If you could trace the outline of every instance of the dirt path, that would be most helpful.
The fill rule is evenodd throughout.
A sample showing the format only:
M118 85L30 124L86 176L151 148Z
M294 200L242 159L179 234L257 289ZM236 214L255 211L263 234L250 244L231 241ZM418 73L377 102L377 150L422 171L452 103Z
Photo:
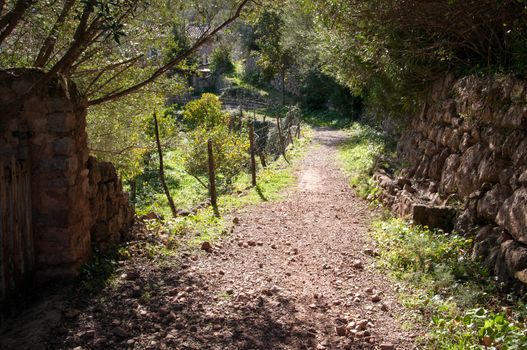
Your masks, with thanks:
M299 170L297 187L288 190L285 200L249 207L237 214L237 223L230 238L218 243L211 252L158 263L149 259L136 259L120 267L120 276L114 288L108 288L91 300L80 300L62 309L63 319L40 348L32 344L31 349L232 349L412 349L411 336L399 330L401 309L396 302L394 287L373 268L373 259L368 255L369 241L365 236L371 218L368 206L349 189L346 177L339 170L335 160L337 144L345 139L345 135L337 131L317 130L314 141Z
M346 139L345 135L338 131L318 130L307 156L303 161L298 176L298 187L290 191L284 201L251 207L238 214L239 222L230 241L226 242L217 253L200 260L194 268L197 274L208 277L209 295L220 302L209 302L206 310L213 315L222 315L216 325L218 332L211 340L198 342L198 348L223 349L342 349L383 348L412 349L410 336L398 330L400 322L395 318L401 311L395 300L395 292L389 282L373 269L373 259L368 255L369 241L365 236L371 217L371 211L363 200L357 198L349 187L347 179L336 164L336 145Z

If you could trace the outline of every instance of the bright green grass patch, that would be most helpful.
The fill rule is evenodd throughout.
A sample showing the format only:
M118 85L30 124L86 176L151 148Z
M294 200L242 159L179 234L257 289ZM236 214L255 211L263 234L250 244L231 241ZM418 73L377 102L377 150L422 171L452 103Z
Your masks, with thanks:
M452 293L459 285L472 280L483 272L471 258L470 253L471 240L454 234L447 234L440 231L431 230L425 227L411 226L402 219L377 220L373 225L373 237L380 251L379 265L383 268L389 270L397 279L411 283L415 286L424 287L431 293L445 296Z
M320 127L332 127L330 128L340 129L348 127L352 124L352 120L349 117L337 112L324 110L325 111L304 111L303 120L310 125Z
M165 173L165 177L173 198L176 208L188 210L197 205L207 198L208 194L208 190L193 177L186 172L182 159L183 149L175 148L164 153ZM142 215L151 212L155 212L164 216L170 214L170 209L159 179L158 160L155 156L149 167L145 170L144 181L138 186L138 196L136 204L136 210L138 215ZM206 182L206 177L201 180Z
M225 77L225 79L236 87L247 91L257 95L263 98L265 98L269 97L269 92L265 90L250 84L242 79L240 75L236 74L233 75L228 77Z
M349 140L342 144L339 149L338 158L342 167L349 176L351 186L355 188L358 194L363 197L370 195L375 195L378 191L377 186L371 178L373 174L374 169L378 163L380 156L389 151L389 143L381 133L368 126L357 123L353 123L346 131L349 135Z
M179 149L175 149L167 153L165 163L166 163L165 172L167 179L173 179L168 184L176 206L178 208L189 209L195 206L208 197L208 190L202 185L192 176L188 174L185 170L182 159L182 151ZM154 203L158 205L158 209L162 207L165 215L170 213L168 202L163 192L156 195ZM207 182L206 178L203 177L201 180Z
M488 273L475 261L470 257L471 240L454 234L447 234L424 227L412 226L400 219L390 219L374 222L372 235L379 249L380 255L378 262L380 267L402 283L401 300L406 307L414 311L418 322L428 324L429 332L420 340L422 346L427 349L524 349L527 344L524 321L527 311L524 304L511 296L511 303L507 311L502 310L503 302L498 299L499 285L488 277Z

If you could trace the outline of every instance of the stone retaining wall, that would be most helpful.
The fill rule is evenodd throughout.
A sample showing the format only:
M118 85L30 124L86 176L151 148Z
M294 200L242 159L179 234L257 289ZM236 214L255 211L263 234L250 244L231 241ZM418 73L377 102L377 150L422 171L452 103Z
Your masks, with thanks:
M91 168L88 167L89 152L87 144L86 123L87 104L73 83L59 76L51 80L45 87L27 94L30 88L45 75L42 71L35 69L19 69L8 71L0 70L0 158L8 160L13 158L30 166L31 188L31 208L26 208L32 212L35 267L41 278L66 277L76 275L80 266L88 260L91 254L92 232L94 236L93 243L116 242L119 233L131 222L132 215L113 167L90 160Z
M92 220L91 231L91 238L93 243L100 248L104 249L117 243L125 239L133 222L134 214L134 210L129 201L128 194L123 191L121 182L113 165L107 162L99 162L91 156L88 161L89 177L89 197Z
M90 212L87 194L88 188L88 171L85 166L88 158L86 127L86 101L78 94L74 85L58 77L49 84L45 90L37 91L28 98L21 98L31 86L43 76L41 71L25 69L14 71L0 71L0 109L2 113L0 124L1 135L0 144L0 153L4 158L14 157L31 165L31 192L32 211L35 259L35 266L40 274L46 277L74 275L78 269L90 257Z
M485 261L503 281L516 277L527 284L527 83L512 76L475 77L471 76L456 81L449 76L433 84L420 116L413 119L398 143L398 153L408 164L401 178L395 180L386 174L377 174L377 179L386 190L382 198L400 215L411 215L419 223L455 230L475 237L474 253L482 257Z

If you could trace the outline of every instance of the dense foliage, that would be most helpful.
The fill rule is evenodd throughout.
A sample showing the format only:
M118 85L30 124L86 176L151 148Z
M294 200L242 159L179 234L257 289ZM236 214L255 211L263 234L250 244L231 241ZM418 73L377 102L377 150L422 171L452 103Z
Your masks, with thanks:
M376 109L380 106L395 114L410 110L416 106L416 95L431 81L448 71L460 74L471 72L500 71L526 74L527 21L525 2L515 0L497 1L493 0L449 1L433 0L421 1L399 0L367 1L313 1L306 2L321 15L317 17L318 50L326 71L357 92L367 97L371 108Z
M234 72L234 65L231 52L232 48L226 45L221 45L216 47L213 51L211 55L211 60L210 67L212 73L217 75L226 74L230 74Z
M212 142L215 169L217 173L225 186L231 185L238 174L247 167L249 146L247 134L235 129L230 121L230 116L221 110L221 102L216 95L205 93L200 99L188 103L183 111L184 121L189 128L185 149L184 162L188 173L196 177L208 175L208 140Z

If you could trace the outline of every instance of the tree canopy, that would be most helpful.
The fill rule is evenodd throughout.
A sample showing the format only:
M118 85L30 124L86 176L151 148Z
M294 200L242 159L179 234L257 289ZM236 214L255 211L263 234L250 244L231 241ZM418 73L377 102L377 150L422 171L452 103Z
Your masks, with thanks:
M161 0L145 1L118 0L114 1L79 0L52 1L19 0L0 2L0 64L2 68L27 67L40 67L47 73L39 84L43 84L58 72L75 80L84 94L90 98L89 105L95 105L114 100L138 91L152 83L165 74L176 69L200 47L239 17L250 0L214 1L165 1ZM183 25L189 44L185 46L173 40L174 27Z
M446 72L451 72L458 75L479 72L510 72L527 75L527 45L526 1L508 0L503 1L489 0L451 1L431 0L422 1L402 0L367 1L341 0L330 1L309 0L305 2L316 13L316 31L319 54L326 71L358 93L371 96L377 104L392 105L391 111L406 111L415 103L415 92L422 91L426 85Z

